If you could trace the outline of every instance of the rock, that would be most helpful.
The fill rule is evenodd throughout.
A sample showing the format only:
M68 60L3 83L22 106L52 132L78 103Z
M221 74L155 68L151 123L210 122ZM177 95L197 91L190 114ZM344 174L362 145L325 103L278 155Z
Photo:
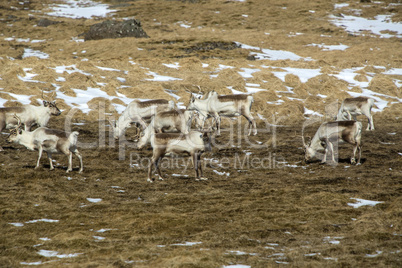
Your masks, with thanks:
M150 37L146 33L142 28L140 20L131 19L133 20L127 20L119 22L120 21L112 21L108 20L101 23L95 24L91 26L88 32L84 33L84 37L85 41L92 40L97 40L111 38L135 37L139 38L144 37Z
M50 25L61 23L57 21L53 21L45 18L46 19L40 19L37 24L37 26L42 27L48 27Z

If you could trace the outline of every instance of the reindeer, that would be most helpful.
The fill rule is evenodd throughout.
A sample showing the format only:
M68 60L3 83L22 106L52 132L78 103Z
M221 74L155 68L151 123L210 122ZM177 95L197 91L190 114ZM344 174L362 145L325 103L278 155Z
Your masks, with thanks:
M334 153L334 143L338 144L347 143L353 145L353 155L351 158L351 163L356 165L356 152L358 151L359 154L357 164L360 164L361 154L361 138L362 124L361 122L349 120L350 121L344 121L326 122L321 124L310 143L306 144L303 135L302 137L305 150L305 161L309 162L312 158L317 157L318 150L324 149L324 155L321 163L326 163L326 158L327 152L330 151L331 155L332 161L335 162Z
M8 107L0 108L0 131L7 129L13 128L17 125L17 121L14 116L14 114L18 116L25 127L25 131L30 131L31 127L36 124L42 127L48 126L47 125L51 115L59 116L61 112L56 105L55 101L49 101L43 100L43 105L39 106L30 105L26 105L13 107ZM3 151L3 149L0 145L0 151Z
M372 115L371 110L374 105L374 100L370 98L364 97L358 97L354 98L348 98L344 99L342 103L336 118L337 121L344 120L357 120L355 116L364 114L368 119L368 124L366 130L374 130L374 124Z
M157 113L152 119L151 122L144 131L143 136L139 140L138 145L137 143L137 148L141 149L150 141L152 132L153 133L172 132L177 131L186 134L188 134L190 130L193 113L194 111L183 109L175 110L161 112Z
M74 153L78 158L80 162L79 174L83 171L83 166L82 157L76 146L79 133L76 131L69 133L59 130L51 129L44 127L40 127L31 132L23 130L21 125L21 121L19 117L15 115L15 119L17 120L17 126L11 130L9 137L7 138L7 142L14 142L24 146L30 150L38 150L39 154L35 170L39 167L41 157L44 150L47 154L50 165L50 170L54 169L52 161L52 153L61 153L68 156L68 164L67 173L72 171L72 153Z
M179 133L152 133L151 138L151 144L153 148L153 155L148 168L148 182L153 182L151 174L153 164L154 165L160 180L163 180L159 167L159 163L166 154L186 154L191 156L193 161L196 176L197 180L206 180L208 179L203 177L203 173L201 165L201 154L206 151L211 151L211 138L209 135L209 131L204 132L192 131L187 134Z
M195 116L196 125L203 127L205 120L210 117L213 117L216 123L217 129L217 135L220 135L220 130L221 120L220 116L233 117L242 115L248 120L249 124L249 130L248 135L251 135L252 128L254 130L253 134L256 135L257 133L256 123L254 118L251 114L251 107L254 100L251 95L243 94L222 95L218 95L215 91L210 91L205 99L197 99L191 94L190 102L187 108L189 110L195 110L199 113Z
M145 101L135 100L131 102L123 113L115 123L110 121L109 120L110 124L113 129L114 137L115 139L119 139L124 134L126 129L134 122L140 124L145 130L147 120L151 120L151 117L158 112L173 110L175 107L175 102L162 99L154 99Z

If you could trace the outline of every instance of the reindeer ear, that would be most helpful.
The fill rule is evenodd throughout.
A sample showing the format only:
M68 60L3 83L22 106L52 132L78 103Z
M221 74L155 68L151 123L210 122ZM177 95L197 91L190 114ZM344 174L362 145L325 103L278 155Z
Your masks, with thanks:
M47 107L49 103L49 102L45 100L43 100L43 103L44 107Z

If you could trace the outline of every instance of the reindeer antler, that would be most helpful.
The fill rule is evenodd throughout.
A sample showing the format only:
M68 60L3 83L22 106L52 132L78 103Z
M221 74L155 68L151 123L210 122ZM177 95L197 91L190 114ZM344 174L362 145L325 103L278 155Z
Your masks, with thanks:
M17 120L17 127L16 128L22 127L21 126L21 121L20 117L18 117L15 113L13 117Z
M199 90L198 94L203 95L203 93L200 86L198 85L196 85Z
M42 88L41 92L42 90L42 99L46 101L50 102L50 100L53 100L54 101L56 97L56 93L54 89L53 92L51 96L51 98L47 97L45 98L44 94L44 90Z
M115 122L112 121L111 118L108 118L108 121L112 128L114 129L115 127Z
M139 135L141 135L141 131L139 127L137 125L133 126L135 127L136 133L133 138L135 140L139 140L141 136Z

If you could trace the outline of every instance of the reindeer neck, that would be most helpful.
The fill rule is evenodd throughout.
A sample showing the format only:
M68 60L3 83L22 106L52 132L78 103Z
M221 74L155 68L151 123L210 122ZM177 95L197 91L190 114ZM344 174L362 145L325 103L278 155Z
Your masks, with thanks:
M33 142L33 132L23 131L18 137L16 141L18 143L22 145L31 150L34 150L35 148L35 146Z
M321 141L319 137L319 131L317 131L314 136L312 140L311 139L311 143L310 147L314 149L320 149L322 148L321 143Z

